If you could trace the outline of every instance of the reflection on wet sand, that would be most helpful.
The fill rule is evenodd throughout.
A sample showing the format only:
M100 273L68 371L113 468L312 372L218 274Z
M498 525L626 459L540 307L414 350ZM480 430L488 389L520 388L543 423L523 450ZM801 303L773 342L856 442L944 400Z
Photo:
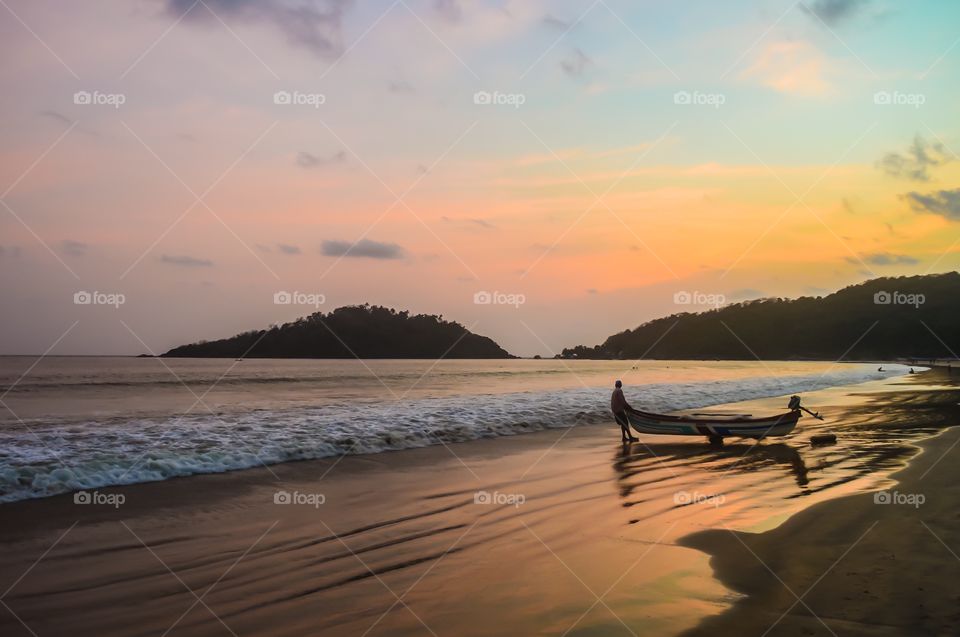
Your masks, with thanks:
M808 485L808 469L800 452L790 445L783 443L728 443L721 447L692 444L651 442L647 444L629 443L622 445L614 463L617 472L621 496L626 498L638 486L629 479L645 471L646 461L654 459L670 463L675 466L698 465L710 472L735 472L746 473L759 471L782 465L794 475L796 483L802 489Z

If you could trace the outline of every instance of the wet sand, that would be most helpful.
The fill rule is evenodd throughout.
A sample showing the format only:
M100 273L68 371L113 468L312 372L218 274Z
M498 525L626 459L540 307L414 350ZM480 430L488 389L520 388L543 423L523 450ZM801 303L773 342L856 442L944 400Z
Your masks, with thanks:
M889 476L919 452L916 444L956 421L957 395L942 385L947 378L934 372L903 380L807 394L804 401L830 415L826 424L805 418L792 438L711 448L699 439L645 437L642 444L620 446L616 427L586 427L392 453L305 462L101 490L97 496L124 496L123 504L76 504L72 495L3 505L0 532L1 635L548 635L663 635L684 632L760 634L795 600L740 542L742 538L798 595L860 535L864 515L887 516L809 593L808 605L836 621L859 627L869 623L855 611L884 605L884 595L914 582L902 572L917 570L917 585L946 598L960 565L928 532L926 544L883 544L890 533L903 533L897 517L916 515L960 551L956 493L949 485L951 455L922 481L928 501L918 510L875 506L869 492L894 485ZM799 605L771 631L826 630ZM779 411L787 401L780 398L738 404L731 408L760 413ZM806 443L811 434L830 429L841 436L836 446L813 448ZM945 606L927 607L928 621L947 622ZM874 562L866 571L853 570L861 551ZM927 444L949 446L950 433Z

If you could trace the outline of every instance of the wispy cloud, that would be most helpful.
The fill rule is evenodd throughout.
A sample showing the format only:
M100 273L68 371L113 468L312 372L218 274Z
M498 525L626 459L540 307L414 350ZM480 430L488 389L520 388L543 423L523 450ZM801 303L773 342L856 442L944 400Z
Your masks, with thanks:
M434 9L439 16L445 20L452 23L459 22L462 17L463 11L458 0L434 0Z
M571 54L560 62L562 70L568 75L572 77L581 77L589 67L593 65L593 61L580 49L576 47Z
M942 144L926 142L921 136L917 135L912 143L905 153L892 152L885 155L877 162L877 166L886 173L892 176L909 179L915 181L930 181L930 169L949 163L954 158L947 153Z
M183 255L169 255L163 254L160 258L160 262L168 264L186 267L209 267L213 266L213 261L206 259Z
M55 120L64 124L68 125L72 125L74 122L74 120L59 112L52 110L43 110L38 113L40 116Z
M923 194L916 192L907 193L904 197L915 211L937 214L952 220L960 221L960 188L950 190L942 190L927 194Z
M446 223L457 224L465 224L486 229L496 229L495 225L485 219L476 217L470 218L452 218L448 216L444 216L440 219Z
M543 25L550 28L559 30L564 32L570 29L573 24L572 22L565 21L551 14L548 14L543 17L542 22Z
M61 251L65 254L72 257L80 257L85 256L88 250L89 246L85 243L69 239L64 239L60 244Z
M298 255L302 253L299 247L295 245L281 243L277 245L278 249L282 254L291 255Z
M366 239L362 239L354 243L346 241L332 240L324 241L321 248L321 253L326 256L366 258L390 260L403 258L405 252L402 247L394 243L384 243Z
M803 95L820 95L827 92L829 85L825 78L826 66L824 56L810 43L802 41L783 41L769 43L758 54L751 65L740 76L744 78L752 79L783 93Z
M846 261L852 264L857 265L864 263L877 266L907 265L914 265L920 263L919 259L906 255L901 255L884 252L879 253L863 254L860 259L852 257L846 257Z
M347 158L346 152L341 150L328 157L323 157L303 151L299 151L296 162L300 167L309 168L325 165L344 163Z
M764 292L758 289L750 288L744 288L742 289L734 290L730 292L729 296L732 301L741 301L758 299L767 297L768 295Z

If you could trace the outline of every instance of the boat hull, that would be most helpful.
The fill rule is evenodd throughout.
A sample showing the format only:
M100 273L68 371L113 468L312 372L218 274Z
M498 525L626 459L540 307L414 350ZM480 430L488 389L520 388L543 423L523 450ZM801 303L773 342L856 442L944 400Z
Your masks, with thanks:
M639 411L627 414L631 427L640 434L707 436L711 438L727 437L763 438L787 435L793 431L801 415L799 409L774 416L763 418L697 418L665 415Z

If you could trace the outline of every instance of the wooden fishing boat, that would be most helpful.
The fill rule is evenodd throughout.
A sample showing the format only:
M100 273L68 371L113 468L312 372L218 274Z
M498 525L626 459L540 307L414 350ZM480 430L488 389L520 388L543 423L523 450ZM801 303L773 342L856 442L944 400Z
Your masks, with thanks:
M803 410L820 419L820 416L800 406L800 398L793 396L788 406L789 411L773 416L756 418L748 415L700 414L690 416L657 414L638 410L628 413L628 417L631 427L637 432L643 434L676 435L695 435L708 437L712 443L721 443L724 437L737 437L761 439L768 437L783 436L792 432L796 426Z

